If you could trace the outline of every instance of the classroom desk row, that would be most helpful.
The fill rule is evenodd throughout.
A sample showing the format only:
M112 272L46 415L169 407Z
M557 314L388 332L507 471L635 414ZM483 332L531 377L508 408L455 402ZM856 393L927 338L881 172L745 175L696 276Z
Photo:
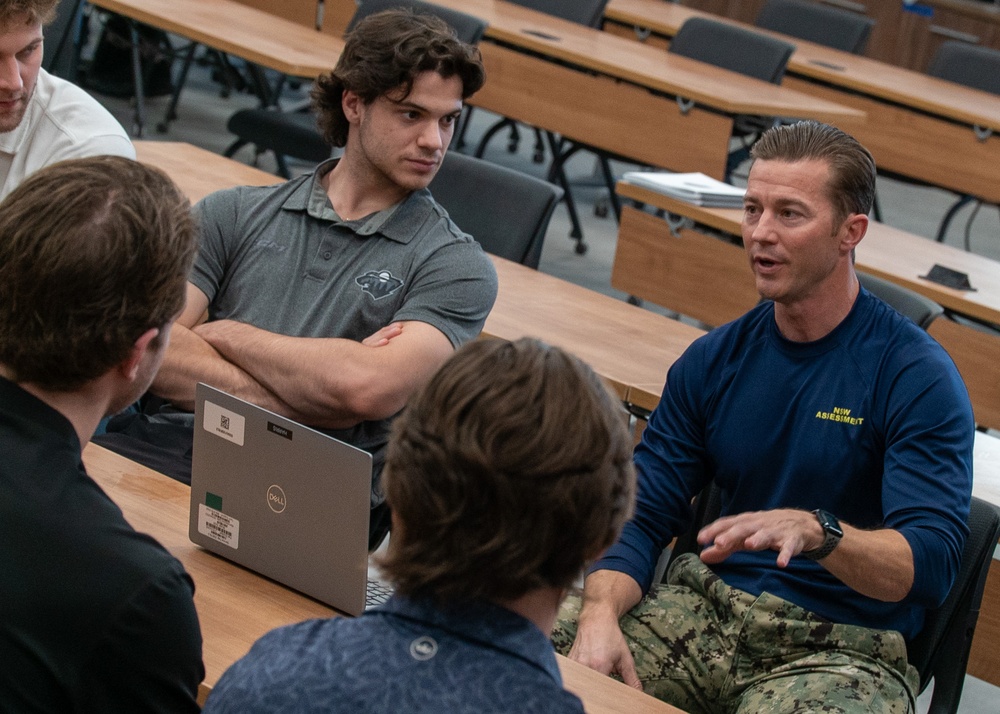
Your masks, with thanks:
M481 46L488 82L470 103L636 161L683 171L700 171L722 178L733 121L735 115L752 114L860 122L865 114L859 110L793 90L750 79L684 57L668 57L656 49L499 0L437 0L439 4L478 16L490 23ZM344 43L333 34L278 17L233 0L95 0L93 4L287 74L312 78L334 67Z
M90 475L118 505L131 525L139 531L150 534L180 560L195 582L195 603L201 626L206 677L198 690L201 704L225 670L248 651L253 643L271 629L308 619L338 616L337 612L314 600L195 546L188 538L190 487L91 443L84 449L84 462ZM567 659L558 657L565 687L581 698L589 714L602 714L627 710L639 714L682 714L679 710Z
M879 167L897 174L996 203L1000 200L1000 183L996 179L996 167L1000 161L1000 96L958 85L917 72L787 36L777 35L797 46L789 61L783 86L861 110L866 113L867 121L845 123L835 118L829 122L840 126L871 150ZM633 38L670 40L684 22L691 17L706 17L741 24L678 4L652 0L611 0L605 11L605 28Z

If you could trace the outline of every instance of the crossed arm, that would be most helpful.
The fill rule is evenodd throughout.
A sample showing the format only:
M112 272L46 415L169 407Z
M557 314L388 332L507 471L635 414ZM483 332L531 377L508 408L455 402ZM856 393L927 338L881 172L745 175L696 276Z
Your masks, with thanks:
M189 283L185 310L175 324L166 356L152 390L182 408L193 408L195 384L200 380L293 419L321 428L346 428L365 420L387 418L401 409L412 392L429 377L453 351L449 339L432 325L415 321L393 323L360 342L338 338L304 338L279 335L246 324L227 320L205 322L208 299L200 289Z

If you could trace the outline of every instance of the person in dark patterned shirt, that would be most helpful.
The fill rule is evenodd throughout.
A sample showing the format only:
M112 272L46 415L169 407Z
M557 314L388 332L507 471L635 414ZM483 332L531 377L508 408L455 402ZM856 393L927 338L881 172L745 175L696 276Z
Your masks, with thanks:
M393 528L387 554L379 565L397 592L386 605L357 617L307 621L269 633L224 674L208 700L204 712L470 712L583 712L579 699L564 690L549 636L560 601L584 568L614 541L633 508L634 488L630 439L619 407L589 367L563 351L534 340L508 342L483 340L462 347L415 397L393 427L386 467L386 495L392 511Z

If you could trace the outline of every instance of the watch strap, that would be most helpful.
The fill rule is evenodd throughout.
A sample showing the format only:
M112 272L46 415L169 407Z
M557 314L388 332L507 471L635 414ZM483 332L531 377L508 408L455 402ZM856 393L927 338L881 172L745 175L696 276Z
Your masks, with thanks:
M801 552L800 555L808 560L818 561L830 555L839 544L842 537L842 532L836 518L827 512L821 509L817 509L812 512L816 517L824 531L824 542L817 548Z

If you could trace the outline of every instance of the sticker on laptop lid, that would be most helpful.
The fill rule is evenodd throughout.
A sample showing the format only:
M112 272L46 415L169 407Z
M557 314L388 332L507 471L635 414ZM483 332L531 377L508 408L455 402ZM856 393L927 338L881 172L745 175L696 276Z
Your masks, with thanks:
M245 417L206 400L204 404L203 419L203 429L240 446L244 446Z
M239 541L239 520L205 504L199 504L197 528L199 533L234 549L238 549Z

